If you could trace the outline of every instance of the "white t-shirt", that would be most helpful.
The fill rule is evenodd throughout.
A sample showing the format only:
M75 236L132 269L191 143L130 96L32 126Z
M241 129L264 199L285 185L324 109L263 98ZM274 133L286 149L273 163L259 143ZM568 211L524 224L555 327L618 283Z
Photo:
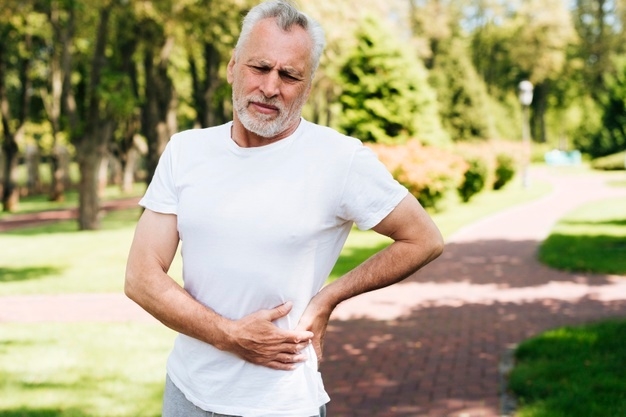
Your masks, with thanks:
M356 139L342 135L333 130L302 120L297 130L289 137L263 147L241 148L230 137L231 123L211 128L185 131L173 136L162 155L153 179L140 205L153 211L176 214L182 247L184 288L197 300L226 318L238 319L261 309L273 308L290 300L295 305L289 315L275 322L278 327L293 329L311 298L320 290L336 261L354 222L360 229L369 229L385 218L407 194L407 190L395 181L373 152ZM310 359L293 371L279 371L249 363L234 355L184 335L178 335L167 364L168 375L189 400L199 407L213 412L248 417L313 416L329 398L324 390L313 348L306 349Z

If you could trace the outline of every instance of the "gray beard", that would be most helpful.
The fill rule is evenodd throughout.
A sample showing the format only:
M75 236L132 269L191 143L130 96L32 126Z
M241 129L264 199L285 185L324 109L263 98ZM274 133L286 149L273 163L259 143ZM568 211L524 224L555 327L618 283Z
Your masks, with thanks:
M263 138L272 138L280 134L291 120L290 117L300 119L300 114L291 115L280 103L276 103L269 100L259 99L255 98L258 102L272 104L278 108L278 116L273 119L269 116L266 116L261 114L253 116L248 109L248 98L236 98L233 90L233 96L234 110L245 129ZM302 103L294 103L295 106L302 106Z
M267 138L271 138L279 134L284 127L287 118L284 109L279 106L279 111L278 115L275 119L265 118L261 115L254 116L249 112L247 107L248 105L247 99L236 99L233 93L233 99L234 107L240 122L249 131L261 137Z

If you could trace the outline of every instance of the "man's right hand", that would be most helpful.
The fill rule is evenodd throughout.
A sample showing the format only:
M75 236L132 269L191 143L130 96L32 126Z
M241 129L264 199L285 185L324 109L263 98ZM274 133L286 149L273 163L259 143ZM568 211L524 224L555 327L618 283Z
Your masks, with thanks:
M307 360L307 356L301 352L310 342L314 335L309 331L292 331L279 328L272 322L287 315L293 307L291 301L271 309L267 310L261 310L244 317L240 320L230 321L226 331L228 340L224 346L217 346L222 349L236 354L245 360L254 364L260 365L279 370L294 370L298 364Z

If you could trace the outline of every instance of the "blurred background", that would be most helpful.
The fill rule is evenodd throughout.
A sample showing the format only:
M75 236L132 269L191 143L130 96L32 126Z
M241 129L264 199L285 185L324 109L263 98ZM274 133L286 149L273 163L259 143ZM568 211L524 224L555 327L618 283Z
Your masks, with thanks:
M479 163L483 171L499 164L523 169L526 162L544 159L546 152L556 150L551 162L568 163L619 154L597 164L620 168L624 167L626 78L626 6L624 0L372 0L365 2L322 0L300 0L303 9L322 23L329 42L303 115L311 121L331 126L370 143L400 146L414 141L447 162L444 167L432 167L446 172L447 187L458 187L464 173ZM0 6L0 83L1 123L0 184L4 212L16 211L21 196L45 193L51 201L62 201L70 188L80 193L79 229L97 229L100 198L107 185L117 184L124 193L131 193L134 183L148 182L166 142L178 130L219 124L231 119L230 90L224 71L244 13L255 1L157 0L4 0ZM424 188L438 188L418 173L409 174L411 164L405 161L402 168L416 195L424 205L434 205ZM523 102L520 86L530 87L531 95ZM491 160L480 161L487 148L492 148Z

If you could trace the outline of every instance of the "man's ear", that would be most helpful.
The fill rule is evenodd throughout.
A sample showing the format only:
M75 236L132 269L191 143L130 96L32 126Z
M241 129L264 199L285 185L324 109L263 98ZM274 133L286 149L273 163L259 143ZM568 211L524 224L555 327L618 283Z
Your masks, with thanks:
M234 76L233 73L235 62L235 52L233 51L229 62L227 66L227 80L229 84L232 84Z

